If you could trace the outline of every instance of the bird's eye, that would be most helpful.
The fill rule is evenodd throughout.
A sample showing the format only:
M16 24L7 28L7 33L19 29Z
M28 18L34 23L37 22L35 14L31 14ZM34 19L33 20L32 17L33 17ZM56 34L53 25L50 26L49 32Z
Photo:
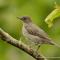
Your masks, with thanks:
M23 20L26 20L25 16L24 18L23 16Z

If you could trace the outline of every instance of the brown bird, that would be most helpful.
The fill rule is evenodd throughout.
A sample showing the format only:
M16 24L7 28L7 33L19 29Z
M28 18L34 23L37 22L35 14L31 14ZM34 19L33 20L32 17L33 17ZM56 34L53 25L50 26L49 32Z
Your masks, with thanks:
M56 45L57 46L48 36L45 32L45 31L44 31L36 25L32 21L30 17L27 16L24 16L24 17L18 17L21 20L23 21L23 28L22 28L22 32L24 36L27 37L28 39L35 43L35 44L39 45L38 47L38 50L41 44L50 44L50 45ZM40 44L40 45L39 44Z

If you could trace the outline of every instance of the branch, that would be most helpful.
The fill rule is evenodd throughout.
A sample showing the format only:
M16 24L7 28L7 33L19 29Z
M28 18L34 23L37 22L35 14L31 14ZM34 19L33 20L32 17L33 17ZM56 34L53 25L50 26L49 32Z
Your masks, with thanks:
M0 38L4 41L5 41L10 44L22 50L37 60L45 60L45 58L43 57L31 48L30 48L25 44L21 42L20 42L12 37L10 35L0 28Z

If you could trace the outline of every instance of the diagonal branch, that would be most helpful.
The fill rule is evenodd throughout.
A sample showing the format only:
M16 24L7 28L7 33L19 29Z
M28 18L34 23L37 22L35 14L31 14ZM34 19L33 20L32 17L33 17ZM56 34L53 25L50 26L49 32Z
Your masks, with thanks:
M22 42L20 42L12 37L2 29L0 27L0 38L4 41L5 41L10 44L22 50L37 60L45 60L45 58L43 57L38 53L31 48L27 46L27 45Z

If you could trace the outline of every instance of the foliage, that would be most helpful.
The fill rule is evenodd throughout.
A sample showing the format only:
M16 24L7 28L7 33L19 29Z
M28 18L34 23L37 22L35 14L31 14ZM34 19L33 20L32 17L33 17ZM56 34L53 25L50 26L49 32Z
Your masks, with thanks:
M56 8L46 17L45 21L48 25L48 27L52 27L53 23L53 19L54 20L58 17L60 17L60 6L56 5Z
M22 26L22 22L17 19L16 17L19 16L26 16L26 15L31 17L32 21L40 27L45 31L46 31L46 32L49 36L50 37L51 37L53 41L60 45L60 18L58 19L55 18L60 17L60 8L58 7L59 8L54 8L55 4L54 6L54 2L57 2L57 6L58 5L60 4L60 0L0 0L0 28L4 28L2 29L7 32L12 36L17 39L21 39L20 38L22 34L21 30ZM12 59L17 60L27 60L31 59L29 60L34 60L34 59L22 51L21 51L18 49L0 40L0 60L14 60ZM54 46L47 45L43 45L39 48L41 49L39 50L44 56L49 57L59 57L60 55L60 48L58 48ZM52 58L47 60L60 60L60 58L56 59L57 58ZM24 37L22 37L22 41L25 43L26 41ZM49 26L47 25L52 26L51 28L47 27ZM53 23L53 27L52 25Z

